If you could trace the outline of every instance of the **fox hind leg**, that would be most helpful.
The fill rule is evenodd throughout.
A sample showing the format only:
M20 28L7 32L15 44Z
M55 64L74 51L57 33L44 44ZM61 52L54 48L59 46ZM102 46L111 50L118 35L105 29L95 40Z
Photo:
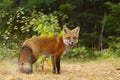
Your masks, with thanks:
M56 60L54 56L52 56L51 59L52 61L53 71L54 75L56 72Z

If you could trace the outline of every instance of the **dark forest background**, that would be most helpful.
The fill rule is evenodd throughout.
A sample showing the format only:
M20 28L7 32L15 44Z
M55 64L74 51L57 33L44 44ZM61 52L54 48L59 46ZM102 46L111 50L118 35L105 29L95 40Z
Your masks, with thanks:
M11 56L16 56L19 51L21 45L24 40L34 36L47 35L57 36L62 33L61 32L63 26L66 25L71 29L72 29L77 26L80 26L80 36L79 43L77 47L78 48L73 49L67 57L70 58L80 58L85 60L88 59L95 59L99 57L103 57L105 58L113 56L116 57L120 57L120 0L69 0L0 0L0 47L1 51L0 53L2 57Z

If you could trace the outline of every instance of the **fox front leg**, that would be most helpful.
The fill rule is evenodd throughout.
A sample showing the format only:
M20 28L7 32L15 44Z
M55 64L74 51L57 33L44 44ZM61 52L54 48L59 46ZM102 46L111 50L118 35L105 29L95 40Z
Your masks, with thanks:
M51 57L52 59L53 71L54 74L60 74L60 57L53 56Z
M57 74L60 74L60 57L57 57L56 60L56 62Z

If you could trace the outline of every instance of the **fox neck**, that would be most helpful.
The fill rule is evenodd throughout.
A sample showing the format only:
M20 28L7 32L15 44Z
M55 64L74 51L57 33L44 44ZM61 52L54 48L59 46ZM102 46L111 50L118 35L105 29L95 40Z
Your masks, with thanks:
M63 54L65 54L70 51L70 49L73 47L66 45L65 44L63 41L63 36L60 36L59 39L59 43L62 43L64 49Z

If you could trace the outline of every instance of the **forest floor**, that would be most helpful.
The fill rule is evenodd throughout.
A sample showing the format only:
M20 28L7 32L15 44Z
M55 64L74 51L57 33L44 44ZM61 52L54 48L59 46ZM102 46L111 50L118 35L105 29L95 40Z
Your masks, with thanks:
M0 63L0 80L120 80L120 60L116 60L112 59L108 60L101 60L85 62L84 63L82 62L75 62L65 61L61 61L61 73L60 75L54 74L51 72L51 67L46 64L44 65L45 67L43 71L40 65L35 71L35 68L32 74L24 74L20 72L19 73L17 62L16 60L7 59L5 60L1 60Z

